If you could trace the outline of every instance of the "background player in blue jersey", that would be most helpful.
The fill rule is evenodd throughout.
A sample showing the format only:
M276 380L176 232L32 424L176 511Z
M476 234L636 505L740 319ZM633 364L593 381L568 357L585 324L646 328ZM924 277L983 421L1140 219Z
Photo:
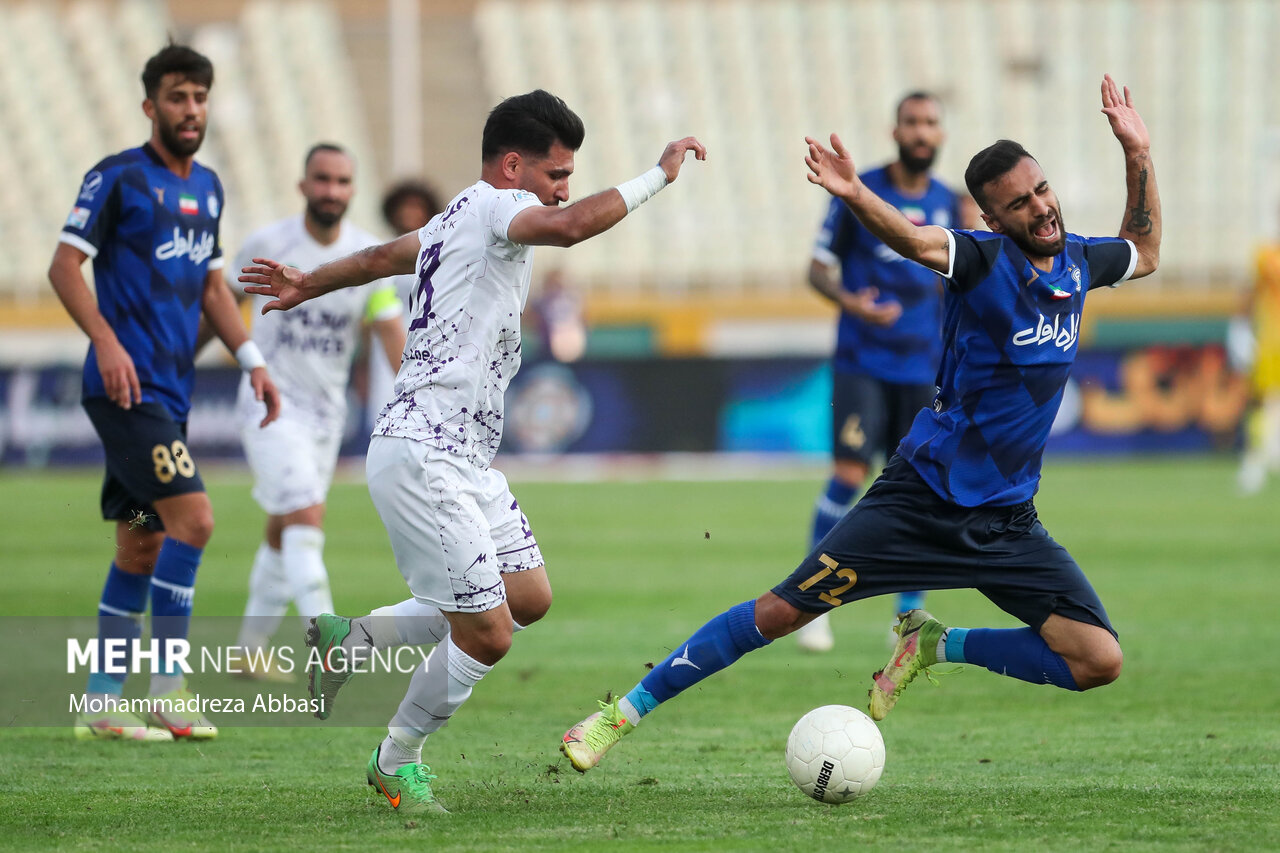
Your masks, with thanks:
M116 522L116 549L99 605L99 641L138 639L149 596L152 610L152 638L161 644L187 637L197 568L213 528L212 508L185 439L193 383L196 336L202 314L249 375L255 396L268 406L263 426L278 414L278 396L223 277L219 225L225 197L217 175L193 159L204 138L213 68L208 59L188 47L170 44L148 60L141 77L146 95L142 107L153 128L148 143L106 158L87 173L63 230L48 274L56 294L91 342L84 367L82 402L106 450L106 472L102 493L103 517ZM158 701L144 720L117 707L125 682L122 674L98 670L89 676L85 712L76 719L76 736L149 740L214 737L217 730L201 714L171 708L191 697L180 671L163 656L148 693ZM97 297L88 287L80 267L92 257Z
M1103 111L1125 154L1127 209L1117 238L1085 238L1066 233L1056 196L1036 161L1017 143L1003 139L974 156L964 178L992 233L917 226L859 181L852 159L834 134L831 151L809 138L809 179L848 204L864 225L899 253L943 274L947 281L943 359L935 405L920 412L894 457L867 493L794 573L757 599L734 606L700 628L621 699L608 703L564 734L561 747L575 768L585 772L657 705L824 612L849 601L913 589L974 588L1029 627L1014 629L949 629L923 610L911 610L898 623L899 638L888 664L872 678L870 713L882 720L911 679L940 660L975 664L1024 681L1080 691L1110 683L1119 676L1123 655L1105 610L1083 572L1038 521L1032 498L1038 485L1042 452L1075 355L1081 309L1088 289L1147 275L1157 269L1161 234L1160 206L1149 151L1149 134L1130 97L1107 76L1102 83Z
M918 411L932 402L941 347L942 290L939 274L904 258L866 229L840 199L832 198L814 247L808 278L812 287L841 308L833 366L832 421L833 472L815 505L809 548L815 547L844 515L863 487L874 458L890 454ZM919 90L906 95L897 104L893 137L900 153L896 161L861 173L860 180L876 195L899 209L914 225L975 226L972 204L930 175L943 137L941 104L933 95ZM809 651L829 651L834 642L829 620L824 613L796 633L797 645ZM897 614L923 606L923 592L900 593Z

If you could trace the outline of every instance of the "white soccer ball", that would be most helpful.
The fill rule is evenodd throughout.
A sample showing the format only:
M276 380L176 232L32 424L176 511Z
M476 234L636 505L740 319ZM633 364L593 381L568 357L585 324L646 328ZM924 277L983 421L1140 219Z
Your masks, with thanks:
M885 763L885 747L880 731L874 722L860 710L842 705L827 705L808 712L794 726L788 738L785 756L787 768L792 779L802 792L816 800L836 804L848 802L872 789L881 777Z

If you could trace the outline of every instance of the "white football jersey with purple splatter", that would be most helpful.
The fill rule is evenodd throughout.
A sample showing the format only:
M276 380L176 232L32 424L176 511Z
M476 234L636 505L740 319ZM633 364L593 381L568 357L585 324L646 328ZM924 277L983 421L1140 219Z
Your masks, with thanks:
M482 180L463 191L417 233L421 244L410 308L410 326L401 368L396 378L393 400L382 410L373 434L411 438L469 458L481 468L487 468L497 451L502 435L504 413L503 396L521 361L520 317L528 295L534 248L508 240L507 229L515 214L541 203L533 193L512 189L497 189Z

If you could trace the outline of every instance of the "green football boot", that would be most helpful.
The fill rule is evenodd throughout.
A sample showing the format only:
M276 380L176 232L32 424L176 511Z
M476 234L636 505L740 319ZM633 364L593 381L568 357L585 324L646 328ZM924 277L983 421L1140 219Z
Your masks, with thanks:
M354 674L348 665L348 655L340 644L350 634L352 619L330 614L322 614L310 620L306 633L306 645L319 654L320 664L315 663L313 652L308 653L307 679L310 698L319 702L313 715L322 720L330 716L337 692L350 681Z
M635 728L634 724L625 719L618 708L617 698L607 702L599 701L600 710L592 714L567 731L563 737L560 750L569 760L574 769L583 773L595 766L620 739Z
M145 716L148 725L168 731L174 739L210 740L217 737L218 729L198 708L199 703L196 695L191 692L184 681L182 687L166 694L149 696L148 701L152 702L152 711Z
M148 726L142 718L127 712L104 712L99 714L83 713L77 715L73 733L78 740L127 740L145 742L171 742L175 739L169 729Z
M924 609L914 609L902 615L895 629L898 637L890 659L884 668L873 675L873 684L869 693L870 698L869 713L873 720L882 721L894 706L904 689L918 675L937 663L937 645L946 627Z
M406 814L428 812L449 813L436 799L430 782L437 778L426 764L412 764L403 766L393 774L384 774L378 766L379 746L373 752L367 766L367 780L369 785L379 790L397 812Z

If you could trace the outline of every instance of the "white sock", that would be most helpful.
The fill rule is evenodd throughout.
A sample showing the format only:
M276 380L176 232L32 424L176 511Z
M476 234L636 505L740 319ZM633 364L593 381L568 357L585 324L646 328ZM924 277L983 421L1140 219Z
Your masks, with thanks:
M390 724L391 728L401 728L424 737L442 728L471 694L473 686L493 668L477 661L452 643L450 636L446 636L415 671L405 697Z
M304 626L313 618L323 613L333 613L333 605L327 574L323 560L324 533L320 528L308 525L291 525L284 528L281 535L283 568L295 603Z
M249 579L249 591L237 645L252 651L264 648L279 626L287 610L291 597L284 571L281 552L262 542L256 554Z
M618 702L618 708L623 718L634 725L638 724L642 718L638 711L628 698L624 696Z
M184 676L180 674L176 675L166 675L158 673L152 673L149 690L149 695L153 697L160 696L170 693L183 687L184 681Z
M950 628L944 630L937 643L936 650L936 658L938 663L943 663L947 662L946 651L946 642Z
M380 746L377 761L379 770L385 774L392 775L400 768L407 765L421 763L421 751L426 735L419 735L409 730L389 726L387 736Z
M395 648L404 645L420 645L437 643L449 633L450 626L440 609L413 599L409 599L396 604L376 609L369 614L352 620L351 631L342 643L342 647L348 652Z

